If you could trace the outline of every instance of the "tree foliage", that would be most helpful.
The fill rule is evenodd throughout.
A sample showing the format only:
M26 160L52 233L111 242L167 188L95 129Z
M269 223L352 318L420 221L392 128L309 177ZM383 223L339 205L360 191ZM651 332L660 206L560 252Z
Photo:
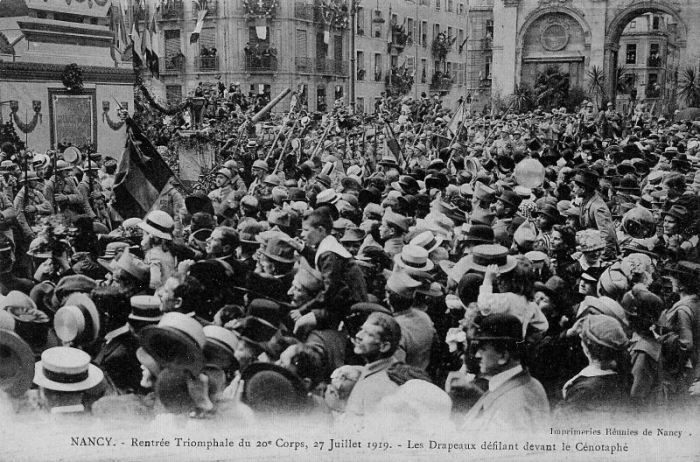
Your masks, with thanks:
M566 100L568 96L570 81L570 77L568 73L562 71L560 67L556 65L548 65L544 70L537 75L534 88L534 104L546 108L544 109L558 108L562 106Z
M695 68L691 67L688 67L683 70L682 75L678 82L678 95L688 107L700 107L700 79Z

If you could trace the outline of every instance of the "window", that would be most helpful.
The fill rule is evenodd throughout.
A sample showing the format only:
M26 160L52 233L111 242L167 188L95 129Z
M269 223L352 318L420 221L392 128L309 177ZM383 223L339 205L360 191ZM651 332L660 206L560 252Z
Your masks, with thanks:
M420 0L420 5L424 6L428 6L429 8L430 4L430 0Z
M307 57L308 53L307 48L308 48L307 41L307 31L303 29L296 29L296 57Z
M319 86L317 89L317 111L325 111L327 106L326 103L326 88L323 86Z
M392 14L391 17L391 24L394 25L399 25L398 18L399 17L395 14Z
M426 83L427 69L427 59L423 58L422 60L421 58L421 68L420 73L421 71L420 80L423 85L424 84Z
M491 71L492 57L487 57L485 60L483 78L487 79L491 79Z
M438 36L440 32L440 26L439 24L435 24L433 30L433 40L435 40Z
M485 38L487 38L492 39L493 37L494 27L493 20L487 20L485 24Z
M661 63L660 46L657 42L652 44L650 44L650 48L649 61L648 65L651 67L660 67Z
M361 114L365 112L364 101L364 97L357 97L356 100L355 112Z
M381 53L375 53L374 56L374 80L377 81L381 81L382 75L382 57Z
M660 27L660 17L656 16L654 16L652 22L652 29L654 30L658 30Z
M453 36L453 29L452 27L448 27L448 29L447 36L449 40L451 40Z
M357 80L364 80L366 72L365 67L364 56L364 52L362 51L357 51L356 65L357 71Z
M436 9L438 9L438 11L441 7L441 0L436 0Z
M406 61L406 64L408 75L414 75L415 69L415 58L413 57L408 57Z
M357 26L357 35L361 35L359 36L365 35L365 12L364 8L360 7L358 7L356 16Z
M463 3L459 3L458 8L458 12L456 12L460 15L463 15L465 11Z
M344 91L344 87L341 85L336 85L335 88L334 100L341 100L343 99Z
M637 52L636 44L627 44L626 47L626 64L630 64L632 65L636 64L636 60Z
M421 43L425 48L427 45L427 38L428 24L426 20L421 23L422 25L421 39Z
M636 21L631 21L629 25L629 26L631 29L635 29L636 27Z
M458 32L457 45L461 50L462 45L464 41L464 33L463 29L459 29Z
M454 0L447 0L447 11L449 12L453 12L454 10Z
M408 18L407 21L407 25L406 32L408 36L407 41L408 39L407 45L411 45L413 41L414 31L414 21L412 18Z

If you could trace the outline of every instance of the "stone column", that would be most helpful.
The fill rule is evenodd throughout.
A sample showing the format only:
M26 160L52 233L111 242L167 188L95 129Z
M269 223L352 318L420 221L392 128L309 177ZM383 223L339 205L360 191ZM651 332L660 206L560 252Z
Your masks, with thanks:
M519 67L516 63L516 52L518 21L519 0L495 0L493 13L494 21L493 56L492 71L492 92L499 92L501 96L512 94L517 80L516 71Z

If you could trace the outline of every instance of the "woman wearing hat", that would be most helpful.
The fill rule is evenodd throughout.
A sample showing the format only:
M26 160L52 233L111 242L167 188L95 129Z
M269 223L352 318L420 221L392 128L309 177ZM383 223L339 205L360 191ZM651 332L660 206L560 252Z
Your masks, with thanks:
M137 225L144 231L143 238L141 242L141 247L144 252L144 260L151 268L150 288L157 289L163 285L167 279L177 271L177 260L172 252L171 247L173 239L174 225L174 221L171 216L164 212L159 210L151 211L145 219Z
M654 247L664 254L665 260L677 260L685 258L685 254L692 252L695 246L692 241L687 240L688 230L690 215L687 208L681 205L673 205L670 209L662 212L661 215L663 220L662 227L663 231L661 236L653 237L651 241Z
M671 266L669 274L674 294L678 300L672 307L663 311L659 319L659 340L662 346L662 359L664 363L664 385L666 395L673 401L683 402L689 387L698 377L700 368L700 321L697 314L700 310L700 286L697 281L700 276L700 265L686 261L681 261Z
M582 417L595 417L596 421L605 415L609 417L622 417L620 413L631 410L630 396L631 378L629 369L630 361L627 349L629 341L626 333L619 321L607 315L587 315L579 325L581 347L588 360L588 365L564 385L562 392L563 398L559 410L561 418L579 422Z

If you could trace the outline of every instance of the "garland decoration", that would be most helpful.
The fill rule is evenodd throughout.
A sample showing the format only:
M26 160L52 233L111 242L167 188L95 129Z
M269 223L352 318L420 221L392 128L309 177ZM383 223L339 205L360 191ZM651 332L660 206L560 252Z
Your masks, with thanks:
M22 133L31 133L36 127L37 123L41 120L41 123L43 123L43 118L41 114L41 101L33 101L34 116L30 122L26 123L21 120L17 114L19 107L18 102L13 100L10 105L11 111L11 116L15 123Z
M117 113L118 115L119 121L117 122L112 121L109 115L110 105L110 101L103 101L103 113L102 117L103 119L103 123L107 122L107 124L113 131L117 131L123 127L128 116L128 111L122 108L119 108Z
M280 6L279 0L243 0L243 5L245 9L245 16L247 20L258 19L270 19L274 18Z
M83 75L82 70L75 62L66 66L63 71L62 77L62 81L64 85L68 90L72 92L79 93L83 88Z
M187 98L182 102L177 105L173 106L166 107L157 102L149 92L143 83L141 83L136 86L140 91L148 104L155 109L164 114L169 115L174 115L188 108L191 104L191 98Z

